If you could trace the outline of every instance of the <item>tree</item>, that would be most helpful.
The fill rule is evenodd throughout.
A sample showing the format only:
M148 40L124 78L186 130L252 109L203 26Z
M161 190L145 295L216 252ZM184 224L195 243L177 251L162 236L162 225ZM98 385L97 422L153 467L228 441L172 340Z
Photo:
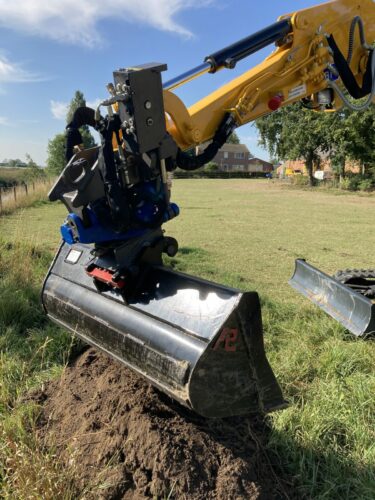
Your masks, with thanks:
M371 105L367 110L359 112L350 111L348 108L343 108L335 113L331 114L327 118L327 128L326 132L331 146L330 156L333 167L337 169L341 177L345 177L345 164L348 159L361 162L363 173L372 169L375 164L375 137L374 133L375 123L375 106Z
M6 163L8 163L8 167L13 167L11 168L17 167L24 166L22 161L19 159L11 159Z
M375 136L374 132L375 128L375 106L373 103L367 110L360 112L349 112L345 123L349 129L349 139L347 143L347 154L350 159L359 161L363 167L364 172L374 169L375 165Z
M44 170L37 165L37 164L32 158L30 154L26 153L26 163L28 170L26 178L27 181L32 181L38 179L45 178L46 175Z
M86 101L84 95L81 91L77 90L74 95L69 105L66 119L68 124L71 122L75 111L80 107L86 106ZM90 148L95 146L95 141L87 125L81 127L80 130L82 136L83 142L85 148Z
M26 162L27 168L36 169L34 168L39 168L35 161L32 158L30 154L26 153Z
M239 137L236 132L233 132L228 138L226 142L232 144L240 144L240 140Z
M219 167L217 163L211 161L204 166L204 170L207 172L209 172L214 173L219 171Z
M65 155L65 133L60 133L55 136L52 140L49 140L47 150L48 155L47 162L47 168L50 173L56 175L60 174L66 164Z
M347 122L349 111L347 108L343 108L335 113L334 113L327 117L327 130L326 132L328 136L330 144L330 158L332 167L335 172L337 172L341 179L345 177L345 168L348 155L349 145L351 140L350 135L350 129Z
M47 150L48 155L47 162L47 167L50 173L55 175L59 174L66 165L65 152L65 133L59 133L51 140L49 140ZM79 107L86 106L86 101L82 92L77 90L69 105L66 120L68 125L71 121L74 113ZM90 148L95 146L95 142L94 138L90 132L89 127L85 125L80 130L83 142L85 148Z
M271 156L276 156L281 159L289 159L293 160L302 159L305 161L309 177L310 186L314 185L314 165L319 165L322 153L330 150L329 139L326 132L327 128L326 116L322 113L317 113L303 108L301 104L295 104L281 109L257 120L256 125L260 134L260 144L268 149Z

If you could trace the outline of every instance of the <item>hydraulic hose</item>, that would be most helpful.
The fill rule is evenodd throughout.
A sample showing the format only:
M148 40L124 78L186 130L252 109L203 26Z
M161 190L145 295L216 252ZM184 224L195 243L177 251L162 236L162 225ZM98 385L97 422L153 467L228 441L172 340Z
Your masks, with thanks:
M82 143L83 141L79 128L85 125L88 125L94 127L96 126L95 116L95 112L92 108L86 107L79 107L74 113L71 122L67 125L66 130L66 148L65 153L66 161L69 162L72 157L74 153L74 147Z
M120 117L117 115L105 120L107 124L106 128L103 127L100 131L102 139L102 146L101 157L102 155L101 170L107 199L115 231L120 232L128 229L130 222L130 212L126 197L119 181L112 142L113 134L117 132L121 126Z
M372 87L371 91L366 100L366 101L358 105L351 102L339 86L335 82L331 81L329 82L329 86L336 92L343 102L350 110L355 111L363 111L367 109L372 103L375 97L375 50L372 50L370 57L371 63Z
M361 45L366 49L369 50L370 48L369 46L366 42L363 22L360 16L357 16L353 18L350 29L349 38L349 46L347 59L347 63L350 64L352 59L354 47L354 39L355 29L358 24L359 29Z
M113 225L115 231L120 232L128 228L130 221L130 215L129 208L118 178L112 143L112 137L121 129L121 123L118 116L107 119L103 119L94 109L87 107L80 107L74 113L71 122L67 125L66 154L67 161L69 161L73 155L74 147L82 143L82 137L79 128L86 125L93 127L100 132L102 140L101 157L101 171L107 199ZM97 216L101 217L99 211Z
M358 105L350 101L338 84L334 81L328 80L328 86L334 90L341 99L346 107L353 111L364 111L370 106L375 96L375 49L373 49L366 43L363 20L357 15L352 21L349 34L349 46L347 58L344 57L337 45L332 35L327 38L330 47L333 53L334 60L338 73L342 80L346 89L354 99L359 99L368 96L365 102ZM365 73L363 79L362 87L359 86L350 68L350 64L353 56L355 30L358 24L361 44L364 49L369 51L369 56Z
M216 155L218 151L225 143L236 127L235 119L231 113L227 113L214 136L212 141L201 154L194 156L190 156L189 154L185 153L179 149L177 155L176 162L178 167L184 170L192 171L200 168L213 159Z

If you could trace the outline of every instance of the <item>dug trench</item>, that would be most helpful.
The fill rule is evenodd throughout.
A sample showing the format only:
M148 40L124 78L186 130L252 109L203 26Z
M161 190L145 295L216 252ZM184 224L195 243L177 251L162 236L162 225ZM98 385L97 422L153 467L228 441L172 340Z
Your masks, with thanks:
M82 498L119 499L275 499L291 498L289 480L277 476L277 464L273 464L265 449L268 432L263 417L255 417L220 419L203 419L173 401L149 385L132 372L91 347L83 352L66 367L60 379L48 383L32 397L42 406L38 426L38 434L41 445L54 448L63 464L73 469L76 489Z

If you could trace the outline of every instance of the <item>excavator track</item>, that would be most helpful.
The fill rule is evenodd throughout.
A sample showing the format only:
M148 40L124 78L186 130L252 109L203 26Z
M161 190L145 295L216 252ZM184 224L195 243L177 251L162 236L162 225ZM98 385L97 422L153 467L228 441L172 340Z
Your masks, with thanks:
M375 299L375 269L344 269L346 270L341 270L336 273L333 278L343 284L349 287L354 291L363 295L371 299Z

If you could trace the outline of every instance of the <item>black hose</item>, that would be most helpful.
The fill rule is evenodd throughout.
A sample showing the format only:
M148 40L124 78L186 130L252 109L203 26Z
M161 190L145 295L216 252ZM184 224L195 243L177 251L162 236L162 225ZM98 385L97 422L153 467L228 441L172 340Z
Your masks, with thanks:
M370 51L366 69L363 78L362 87L358 85L357 81L347 61L337 45L332 34L327 39L329 45L333 52L334 63L345 87L351 96L355 99L359 99L364 97L372 92L373 84L373 69L372 65L373 53L374 48ZM334 89L334 82L331 82L331 85Z
M104 184L107 199L115 232L125 231L130 226L130 212L128 204L118 176L112 142L113 134L118 132L121 127L121 120L117 114L107 120L107 128L101 130L102 144L101 152L102 160L100 166Z
M176 162L178 167L184 170L191 171L201 168L203 166L214 158L219 150L225 143L236 127L236 123L232 114L228 113L227 112L212 141L201 154L194 156L190 156L189 154L185 153L179 149L177 155Z
M87 107L79 107L74 113L71 122L67 125L66 130L66 142L65 153L66 161L69 162L72 157L74 153L74 147L82 143L83 141L79 128L85 125L88 125L94 127L96 126L95 115L94 109Z
M117 134L121 127L121 123L120 118L116 115L108 120L101 117L100 122L95 120L95 110L88 107L80 107L74 113L71 121L66 128L66 158L68 162L74 154L74 147L82 143L82 137L79 128L83 126L90 126L95 128L100 131L102 142L102 146L100 154L100 168L106 193L106 197L109 208L114 230L118 232L128 229L130 221L130 212L118 177L112 142L113 134ZM101 219L99 207L97 215Z

